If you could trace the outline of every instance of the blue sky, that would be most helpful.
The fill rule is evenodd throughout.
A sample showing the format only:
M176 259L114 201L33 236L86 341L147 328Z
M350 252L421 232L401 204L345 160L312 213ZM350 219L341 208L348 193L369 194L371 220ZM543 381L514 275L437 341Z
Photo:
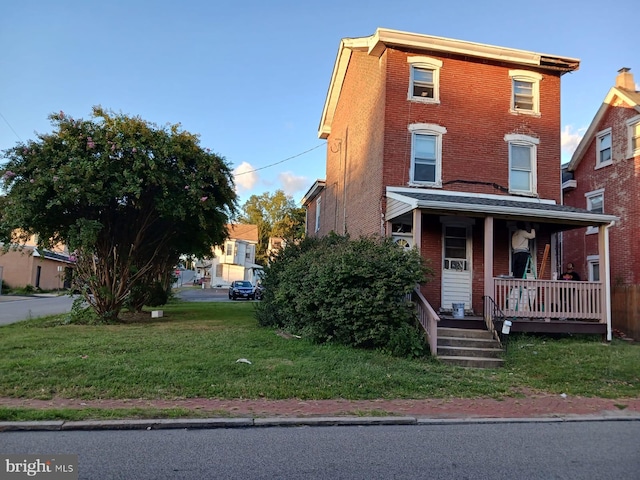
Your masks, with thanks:
M612 7L594 0L518 2L506 1L463 2L352 0L313 2L281 0L210 1L90 0L11 0L0 1L0 151L52 129L46 116L61 110L74 117L88 117L93 104L160 124L181 123L184 129L200 135L202 145L225 157L238 174L236 180L241 205L252 195L281 189L298 201L317 178L325 178L325 142L316 135L340 38L370 36L379 27L427 34L581 59L580 70L562 77L563 161L567 161L613 82L619 68L630 67L640 83L640 54L632 20L637 10L637 0L620 0Z

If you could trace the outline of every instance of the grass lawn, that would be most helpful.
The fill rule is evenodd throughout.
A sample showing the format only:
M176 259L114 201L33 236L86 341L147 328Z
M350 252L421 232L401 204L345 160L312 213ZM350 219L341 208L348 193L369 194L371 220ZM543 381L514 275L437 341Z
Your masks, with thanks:
M54 397L85 399L165 398L169 399L199 397L212 398L323 399L430 398L487 396L498 398L533 389L551 393L612 398L637 397L640 393L640 345L617 340L607 345L596 338L545 339L534 337L513 337L507 348L505 367L492 370L477 370L446 366L431 358L411 360L391 357L380 352L356 350L334 345L317 345L256 325L252 302L187 303L177 302L164 307L164 317L140 322L106 326L96 326L65 324L65 314L0 327L0 397L48 399ZM0 410L0 419L13 418L9 408ZM252 363L236 362L245 358Z

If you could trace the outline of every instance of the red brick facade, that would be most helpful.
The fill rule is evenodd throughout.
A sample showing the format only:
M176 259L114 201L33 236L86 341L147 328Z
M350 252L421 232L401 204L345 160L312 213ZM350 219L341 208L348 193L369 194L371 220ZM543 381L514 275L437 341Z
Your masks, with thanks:
M520 134L536 139L535 182L537 198L561 203L560 154L561 149L560 100L561 74L578 66L565 69L526 64L526 61L498 59L482 55L464 55L450 51L385 44L384 48L350 48L342 77L336 81L336 72L345 54L339 54L323 118L326 128L320 136L327 139L326 187L322 194L320 236L333 231L352 235L375 234L390 235L387 213L386 187L410 187L412 156L412 135L409 125L428 124L443 128L441 154L441 185L419 187L441 192L457 192L477 196L495 195L514 198L509 189L509 145L504 135ZM421 254L431 261L436 277L422 289L428 300L436 309L441 306L443 239L442 213L424 211L422 215ZM442 64L439 70L439 102L429 103L408 99L412 68L408 59L415 56L426 57ZM480 213L475 218L465 217L471 226L473 310L481 311L484 291L484 221ZM513 70L524 71L539 77L539 114L513 113L512 108ZM495 221L493 269L496 275L509 274L509 231L516 219ZM538 261L555 230L543 225L537 228ZM315 216L315 199L307 203L308 234L315 234L311 228ZM338 88L339 94L334 107L330 106L332 90ZM551 271L548 267L545 277L550 279ZM325 117L328 108L332 110L330 117Z
M640 244L638 240L640 233L640 156L629 156L629 129L627 120L640 116L640 108L637 102L640 97L640 93L627 91L625 97L631 97L631 101L619 97L614 87L593 122L569 166L574 176L576 187L564 190L564 204L584 208L588 207L585 194L603 189L604 199L604 212L617 216L620 220L609 230L610 260L610 275L612 285L625 285L640 284ZM598 243L597 235L587 233L587 228L563 233L563 262L573 262L577 271L584 280L589 278L588 259L598 255ZM612 151L612 164L596 169L597 134L611 127Z

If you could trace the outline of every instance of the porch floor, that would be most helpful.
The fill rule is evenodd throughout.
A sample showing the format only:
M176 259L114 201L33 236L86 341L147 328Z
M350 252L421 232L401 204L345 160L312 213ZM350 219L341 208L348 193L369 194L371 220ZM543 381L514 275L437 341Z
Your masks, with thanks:
M607 324L591 321L584 321L569 319L550 319L548 322L543 319L532 319L524 317L518 318L509 317L505 319L512 321L511 332L537 333L561 333L584 334L597 334L606 335L607 331ZM467 315L463 318L454 318L451 314L441 313L438 325L440 327L472 329L486 330L486 326L482 316L471 315ZM498 332L502 331L503 320L494 319L494 323L495 327Z

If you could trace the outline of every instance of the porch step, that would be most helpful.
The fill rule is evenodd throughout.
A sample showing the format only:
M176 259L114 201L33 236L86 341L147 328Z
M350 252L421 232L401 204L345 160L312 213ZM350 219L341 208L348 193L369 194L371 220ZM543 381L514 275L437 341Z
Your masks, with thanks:
M437 354L439 359L444 363L451 365L476 368L494 368L501 367L505 361L502 358L503 350L490 332L486 330L476 329L457 328L437 327L438 337Z
M440 360L444 363L455 366L475 368L499 368L503 366L504 360L496 358L487 358L465 357L440 357Z

